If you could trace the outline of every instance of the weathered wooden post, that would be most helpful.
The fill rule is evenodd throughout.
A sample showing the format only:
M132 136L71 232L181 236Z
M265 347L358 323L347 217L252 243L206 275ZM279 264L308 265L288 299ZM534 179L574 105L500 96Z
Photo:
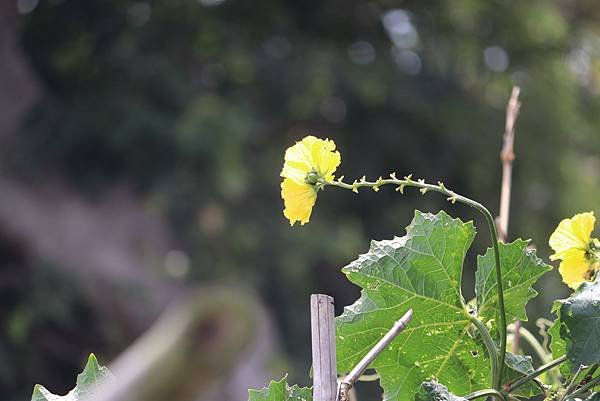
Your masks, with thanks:
M313 401L336 401L337 395L336 343L335 325L334 314L334 299L328 295L318 294L311 294L311 328L312 350L313 382Z

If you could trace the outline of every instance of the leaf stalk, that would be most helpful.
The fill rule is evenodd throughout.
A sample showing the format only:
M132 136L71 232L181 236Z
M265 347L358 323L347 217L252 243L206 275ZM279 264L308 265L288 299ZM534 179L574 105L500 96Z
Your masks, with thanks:
M482 322L475 316L471 315L471 320L474 325L482 336L482 339L490 356L491 366L491 377L493 378L497 377L498 372L499 368L498 363L498 349L496 344L491 337L489 332L483 322Z

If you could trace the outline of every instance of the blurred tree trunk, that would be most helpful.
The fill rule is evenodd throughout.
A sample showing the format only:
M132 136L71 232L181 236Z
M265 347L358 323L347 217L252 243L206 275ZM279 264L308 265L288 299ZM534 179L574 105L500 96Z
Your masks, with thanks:
M60 268L82 285L97 310L119 323L125 338L133 338L147 328L158 315L164 304L177 292L173 286L147 274L146 260L160 260L168 250L169 240L164 222L145 214L142 204L132 196L127 188L116 188L93 205L59 178L45 173L43 177L26 183L8 175L9 167L0 171L0 221L8 236L17 238L33 256ZM42 85L21 48L16 1L0 1L0 142L4 152L9 153L22 138L23 122L30 110L44 95ZM144 307L131 300L130 291L138 292L138 300L143 299ZM109 291L115 296L108 298L104 295Z
M40 85L20 47L17 20L16 1L1 1L0 6L0 111L0 140L16 135L24 115L40 97L41 91Z
M104 384L92 398L96 401L161 401L167 399L173 401L246 401L248 388L259 388L265 385L268 374L265 369L275 358L275 340L271 320L254 295L240 288L216 288L204 287L192 291L169 308L152 327L109 366L117 379Z
M171 248L171 238L166 222L145 212L143 199L137 199L127 187L114 188L92 203L58 177L44 176L31 182L24 182L8 175L5 168L0 174L0 229L12 238L16 238L31 255L26 256L50 262L79 285L101 317L100 321L110 321L124 338L133 339L149 326L168 302L184 290L178 282L166 279L162 265L163 257ZM259 307L254 307L254 312L240 316L233 312L220 315L204 315L204 327L236 327L244 315L249 326L240 332L226 331L231 337L200 336L196 339L182 334L180 341L171 342L170 349L151 346L162 364L151 364L154 379L167 371L171 380L154 380L149 383L154 391L170 392L183 384L187 386L179 399L190 400L201 394L206 401L216 399L245 400L248 387L259 387L267 382L264 364L277 348L270 320ZM0 143L6 152L10 152L11 146L22 140L23 122L28 112L44 95L42 86L21 48L17 13L14 1L0 1ZM143 371L152 362L138 352L133 359ZM253 299L246 305L241 301L247 298L234 292L228 294L233 299L240 297L234 304L249 307L256 304ZM148 379L147 373L136 370L135 380ZM212 304L204 297L199 306L204 310ZM226 359L223 350L231 350ZM131 379L131 373L121 380ZM124 374L117 366L117 374Z

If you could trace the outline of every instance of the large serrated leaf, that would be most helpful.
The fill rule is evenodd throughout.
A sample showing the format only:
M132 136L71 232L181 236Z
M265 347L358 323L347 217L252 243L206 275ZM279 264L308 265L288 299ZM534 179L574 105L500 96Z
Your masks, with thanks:
M435 378L447 385L452 393L465 394L489 386L489 358L480 340L471 335L471 319L460 291L460 284L464 257L475 235L474 225L450 217L442 211L435 215L417 211L412 222L407 228L407 236L386 241L373 241L368 252L342 270L351 281L363 288L361 297L337 319L338 372L349 371L410 307L415 311L413 321L371 365L380 375L385 400L412 400L422 382Z
M99 385L106 380L112 380L113 377L107 367L100 366L94 354L90 354L83 372L77 376L76 387L64 396L54 395L43 386L38 384L34 388L31 401L78 401L84 399L89 400L94 396Z
M600 306L600 275L597 275L595 281L582 284L576 292L569 298L557 301L553 310L557 313L559 325L552 328L553 342L557 333L564 342L556 341L552 348L553 352L565 351L571 366L575 368L581 365L589 365L600 362Z
M311 388L305 387L300 387L296 385L290 386L286 383L287 376L278 381L271 381L268 387L266 387L260 390L249 390L249 401L312 401L312 392Z
M499 247L502 270L502 278L505 307L507 322L518 320L526 321L527 317L525 308L528 301L538 295L532 286L541 276L552 268L536 256L535 251L527 248L529 242L519 239L508 244L499 243ZM494 254L491 248L484 255L478 257L478 265L476 275L475 291L477 296L477 315L485 321L489 321L497 318L499 312L497 300L497 285Z

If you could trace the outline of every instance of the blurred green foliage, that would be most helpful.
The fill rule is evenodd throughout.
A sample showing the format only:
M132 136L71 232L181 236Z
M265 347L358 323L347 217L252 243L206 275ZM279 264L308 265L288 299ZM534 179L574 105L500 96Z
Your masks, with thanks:
M308 294L324 291L336 297L338 310L355 299L358 290L342 279L339 269L368 247L368 238L384 239L403 234L415 208L434 212L444 207L451 215L474 219L481 233L486 228L475 214L432 194L422 198L416 191L403 196L389 190L357 196L330 188L320 196L309 225L290 228L283 216L279 175L285 149L308 133L334 139L342 155L340 173L351 179L366 174L372 178L394 171L437 182L480 201L497 211L500 176L499 154L504 122L504 109L512 85L521 85L523 105L517 129L510 237L532 238L541 255L547 254L547 237L560 218L596 208L600 195L600 27L600 4L593 1L498 0L408 1L312 1L160 0L152 1L90 0L84 1L42 1L32 11L20 17L22 45L47 93L28 117L18 144L0 151L4 169L24 178L58 174L92 198L114 185L127 183L152 213L165 217L193 266L186 280L192 283L241 281L256 288L275 314L291 363L293 382L305 380L309 361ZM0 366L0 386L4 395L23 394L33 380L68 385L80 361L70 361L62 379L50 377L60 358L34 342L55 330L40 323L52 318L59 333L70 333L68 343L93 333L93 351L113 355L123 344L108 335L111 322L87 320L88 313L76 313L81 295L58 278L36 280L46 266L30 265L25 250L13 284L2 284L0 354L6 354L11 366ZM549 315L550 301L566 293L557 274L551 273L540 283L541 294L529 315ZM64 287L66 296L54 298L58 308L45 315L50 305L23 294L39 294ZM472 288L474 256L486 247L486 236L478 236L470 256L464 288ZM52 315L66 308L70 311L65 319ZM3 264L7 259L8 245L2 252Z

